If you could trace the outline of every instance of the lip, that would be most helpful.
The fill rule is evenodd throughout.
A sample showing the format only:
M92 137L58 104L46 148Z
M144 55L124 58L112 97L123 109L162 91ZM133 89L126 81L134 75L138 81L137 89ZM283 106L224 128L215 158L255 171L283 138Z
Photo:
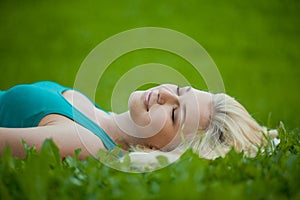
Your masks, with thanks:
M146 92L144 99L144 103L146 107L147 111L149 111L149 105L151 97L152 91L147 91L149 92Z

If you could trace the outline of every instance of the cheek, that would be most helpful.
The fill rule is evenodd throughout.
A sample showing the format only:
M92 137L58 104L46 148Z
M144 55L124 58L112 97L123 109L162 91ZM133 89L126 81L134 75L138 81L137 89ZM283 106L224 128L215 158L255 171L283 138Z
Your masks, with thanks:
M162 150L166 150L167 151L171 149L170 146L177 146L179 142L176 140L180 140L180 135L178 133L177 135L178 129L172 125L172 122L166 122L165 126L154 136L151 139L151 144L155 147ZM177 136L179 135L179 137Z

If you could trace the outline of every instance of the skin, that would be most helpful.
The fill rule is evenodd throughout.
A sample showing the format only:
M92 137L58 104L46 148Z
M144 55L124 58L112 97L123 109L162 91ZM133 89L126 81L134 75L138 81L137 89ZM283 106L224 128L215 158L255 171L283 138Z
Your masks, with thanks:
M92 102L82 94L73 90L67 90L63 94L66 100L93 121L103 128L116 144L121 144L123 149L126 150L132 145L142 145L148 148L157 149L164 151L170 151L180 143L180 131L186 136L194 133L198 130L205 130L208 125L211 109L211 94L189 87L178 88L176 85L166 84L143 91L137 91L132 93L128 102L129 111L119 114L112 113L110 115L95 107ZM38 151L46 138L52 138L59 148L62 157L73 155L75 149L82 148L80 158L83 159L87 156L95 155L99 149L105 149L105 147L100 139L94 134L85 128L66 117L56 114L51 114L44 117L40 122L38 127L26 128L0 128L0 154L6 145L10 145L13 155L24 158L25 154L20 138L25 140L29 146L36 146Z

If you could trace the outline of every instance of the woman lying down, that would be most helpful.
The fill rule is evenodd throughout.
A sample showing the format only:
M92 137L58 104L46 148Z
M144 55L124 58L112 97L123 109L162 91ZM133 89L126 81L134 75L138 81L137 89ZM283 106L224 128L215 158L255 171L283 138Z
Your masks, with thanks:
M252 157L256 155L259 148L267 143L265 133L275 137L278 131L267 132L251 117L244 107L233 98L225 94L214 94L189 87L180 87L170 84L165 84L143 91L136 91L131 94L128 103L128 111L120 114L104 111L81 92L49 81L44 81L31 84L17 85L5 91L0 91L0 154L8 144L14 156L24 158L25 154L22 139L30 146L35 146L38 151L46 138L51 138L58 147L62 158L74 154L74 150L81 149L79 157L83 159L88 156L96 155L100 149L112 150L119 145L125 153L132 147L136 149L144 149L150 153L136 152L130 153L131 161L136 162L155 162L156 155L164 155L172 162L178 158L186 148L190 148L201 157L211 159L225 155L232 147L238 152L243 151L246 156Z

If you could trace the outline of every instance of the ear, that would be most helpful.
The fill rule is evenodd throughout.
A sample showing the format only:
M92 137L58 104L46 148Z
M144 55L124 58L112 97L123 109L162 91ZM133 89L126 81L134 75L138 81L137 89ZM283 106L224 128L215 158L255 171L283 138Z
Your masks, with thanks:
M218 133L218 139L220 143L224 143L225 141L225 137L223 131L222 132L219 128Z

